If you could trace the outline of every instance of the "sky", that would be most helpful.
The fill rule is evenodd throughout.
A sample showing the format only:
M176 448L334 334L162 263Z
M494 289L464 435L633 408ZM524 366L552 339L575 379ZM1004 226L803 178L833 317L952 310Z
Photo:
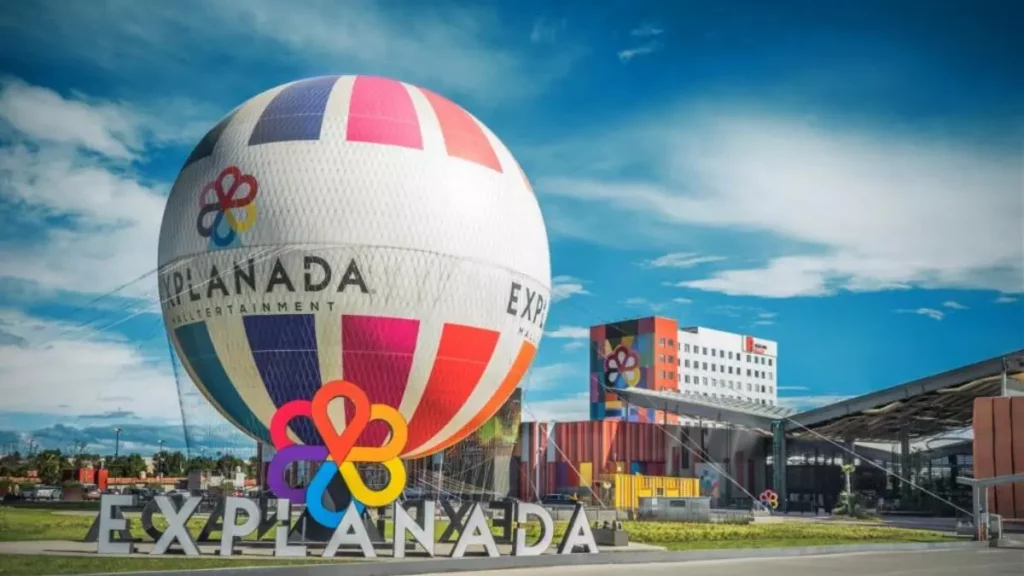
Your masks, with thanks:
M708 2L359 2L184 1L168 5L122 1L66 2L25 0L0 11L0 280L0 450L17 442L59 447L84 439L93 451L111 451L116 427L121 427L121 450L184 445L179 389L156 303L156 238L166 196L183 161L200 137L233 107L267 88L322 73L390 76L444 94L472 112L507 144L531 179L543 212L551 244L553 303L538 357L524 383L526 419L579 419L588 417L587 326L651 314L779 341L779 403L796 408L812 407L1024 348L1024 79L1019 65L1024 39L1015 28L1024 15L1020 2L987 0ZM230 430L212 427L204 433L212 442L233 443Z

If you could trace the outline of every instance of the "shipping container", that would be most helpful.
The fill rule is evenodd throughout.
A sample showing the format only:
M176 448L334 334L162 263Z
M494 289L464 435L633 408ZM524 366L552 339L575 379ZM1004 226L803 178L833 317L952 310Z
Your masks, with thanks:
M994 398L979 398L974 401L973 414L973 451L974 477L981 478L1024 473L1024 397L998 397ZM992 511L1006 518L1024 518L1024 483L1015 483L988 489L988 501Z
M605 475L602 480L611 483L614 496L614 508L622 510L637 510L639 505L639 497L696 497L700 495L699 482L697 478L681 478L624 474Z

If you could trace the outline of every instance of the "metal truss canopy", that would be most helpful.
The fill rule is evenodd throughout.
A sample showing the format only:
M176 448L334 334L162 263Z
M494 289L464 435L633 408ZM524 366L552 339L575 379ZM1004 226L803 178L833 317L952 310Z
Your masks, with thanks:
M638 407L663 411L690 418L727 423L752 429L770 431L774 421L787 417L793 411L780 407L762 405L740 400L699 396L666 391L658 391L636 388L610 389L626 402Z
M1005 371L1007 394L1024 394L1024 349L1012 353L830 405L795 414L791 410L739 400L642 389L609 389L634 406L665 411L691 418L722 422L753 429L771 431L773 422L784 420L787 437L822 436L836 440L855 439L861 441L898 442L903 431L911 438L928 437L971 426L973 419L973 403L976 398L998 396L1003 393L1003 375Z
M1005 370L1007 392L1011 394L1024 393L1024 349L1007 355L994 358L830 405L797 414L788 419L787 430L794 434L811 432L835 439L851 438L866 441L897 442L905 429L908 439L928 437L971 426L973 421L973 406L975 398L999 396L1003 393L1003 375Z

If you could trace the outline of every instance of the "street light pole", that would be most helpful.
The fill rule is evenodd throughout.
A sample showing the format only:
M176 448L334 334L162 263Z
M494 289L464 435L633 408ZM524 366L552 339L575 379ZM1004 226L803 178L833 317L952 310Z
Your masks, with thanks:
M115 435L115 452L114 459L118 458L119 454L119 441L120 433L122 432L122 428L118 427L114 427Z
M163 451L162 447L164 442L161 438L158 442L159 449L157 455L159 459L157 466L158 479L163 477L162 470L162 466L164 458Z

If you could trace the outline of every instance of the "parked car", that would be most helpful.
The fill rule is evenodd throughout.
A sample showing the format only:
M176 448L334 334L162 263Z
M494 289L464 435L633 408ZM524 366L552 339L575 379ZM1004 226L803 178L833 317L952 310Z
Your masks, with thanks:
M541 504L545 506L557 507L564 506L573 506L576 504L576 500L569 495L565 494L552 493L544 496L541 500Z
M61 492L59 488L53 486L43 485L38 485L33 489L32 498L35 500L58 500L61 496Z
M83 499L87 501L92 501L101 499L101 493L98 486L92 485L84 485L83 488Z

